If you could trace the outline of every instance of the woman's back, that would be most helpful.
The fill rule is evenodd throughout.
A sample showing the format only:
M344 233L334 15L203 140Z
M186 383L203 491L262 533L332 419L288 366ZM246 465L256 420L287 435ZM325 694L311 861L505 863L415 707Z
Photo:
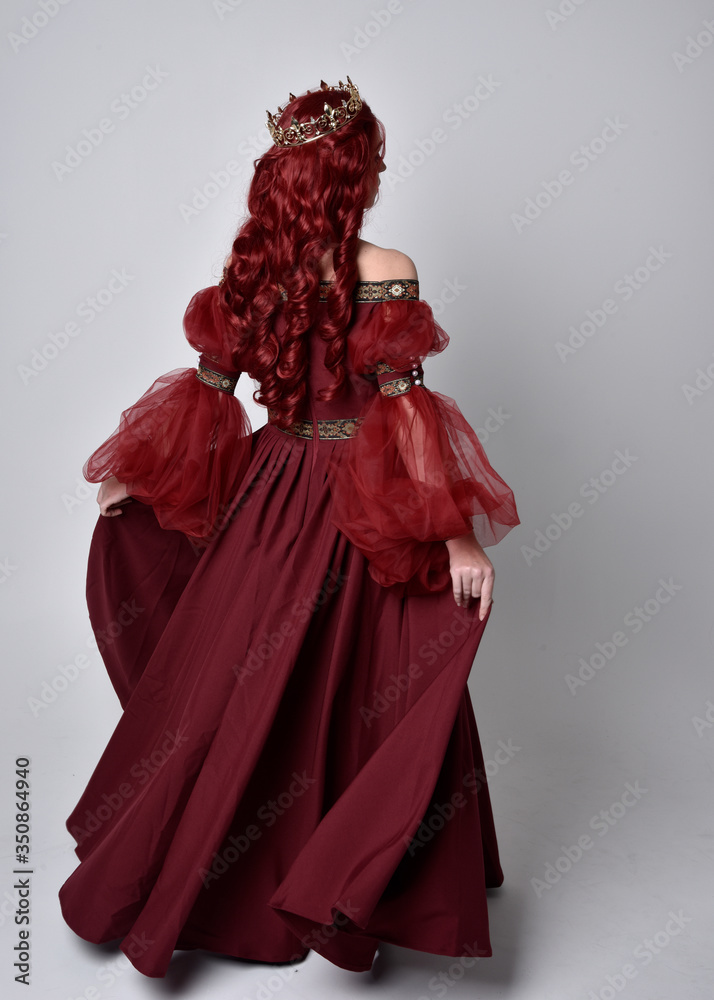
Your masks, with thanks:
M333 376L326 363L327 345L315 327L309 339L309 360L306 375L308 386L304 419L348 419L356 416L376 389L375 376L354 370L354 345L378 321L381 303L395 300L394 287L402 292L401 301L415 301L419 299L417 273L413 262L407 255L395 250L382 248L360 240L356 260L358 279L353 295L355 305L351 322L346 334L346 358L347 379L343 391L332 400L323 401L320 394L332 384ZM334 285L334 270L332 266L332 252L328 251L320 262L321 298L320 312L327 310L327 299ZM279 313L275 320L275 331L279 341L284 338L285 325L283 316Z
M489 563L475 537L491 545L519 522L512 493L489 464L478 439L453 400L428 390L421 363L449 343L419 292L416 270L408 256L357 239L364 211L376 197L383 149L378 124L350 81L330 106L326 88L292 101L269 125L275 146L258 161L249 196L249 220L240 228L221 282L194 294L184 316L184 332L199 356L197 365L160 376L84 466L87 480L108 484L126 491L122 517L99 517L90 549L87 596L93 630L124 712L68 823L81 863L59 891L63 915L80 936L97 943L123 937L122 950L146 976L165 976L174 949L199 948L264 962L298 961L312 948L343 969L368 970L380 941L447 956L490 955L486 889L503 881L482 754L466 681L491 610ZM235 388L242 371L256 377L270 419L254 431ZM458 820L444 820L443 802L458 803ZM123 626L128 606L141 608L140 618ZM315 264L323 293L314 303ZM335 252L323 253L327 233Z
M355 259L359 281L380 281L395 278L417 280L417 272L414 263L406 254L394 249L383 248L369 242L359 239ZM333 280L336 276L332 265L333 251L329 249L319 263L319 271L321 280Z

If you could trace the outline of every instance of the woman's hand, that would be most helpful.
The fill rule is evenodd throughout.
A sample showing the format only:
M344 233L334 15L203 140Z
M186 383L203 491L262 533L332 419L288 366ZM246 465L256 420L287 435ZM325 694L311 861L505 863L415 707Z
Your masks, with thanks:
M113 476L101 483L97 496L97 501L100 507L100 515L109 517L122 514L121 506L127 503L131 502L132 498L126 491L125 485L118 482L118 480Z
M493 566L472 531L468 534L445 541L449 552L450 564L454 598L458 606L468 607L471 597L476 598L480 596L479 620L484 620L491 604L495 573Z

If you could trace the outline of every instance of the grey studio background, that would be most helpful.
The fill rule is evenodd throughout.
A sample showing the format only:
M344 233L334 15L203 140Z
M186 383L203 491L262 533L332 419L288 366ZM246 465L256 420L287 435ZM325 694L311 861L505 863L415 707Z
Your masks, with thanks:
M710 0L390 0L292 3L273 0L9 0L2 7L3 169L0 254L6 350L2 373L5 508L0 572L5 660L0 781L3 809L0 921L3 994L54 998L197 997L464 997L554 1000L702 998L712 995L712 762L714 719L711 616L713 345L711 308L714 7ZM264 115L295 93L349 76L387 127L387 172L363 237L407 252L417 263L423 295L453 340L445 354L427 362L427 385L456 399L517 499L522 524L488 553L496 568L495 604L469 682L487 764L506 882L489 896L494 957L473 963L384 946L371 973L349 974L312 953L302 966L275 969L180 951L165 981L144 979L114 947L84 944L62 921L56 893L77 863L65 824L120 715L119 706L92 640L84 599L87 550L98 514L95 489L81 478L82 464L159 374L197 362L180 325L191 294L217 280L243 208L253 160L268 144ZM15 759L31 759L31 969L29 990L15 983ZM265 420L245 376L237 388L256 428Z

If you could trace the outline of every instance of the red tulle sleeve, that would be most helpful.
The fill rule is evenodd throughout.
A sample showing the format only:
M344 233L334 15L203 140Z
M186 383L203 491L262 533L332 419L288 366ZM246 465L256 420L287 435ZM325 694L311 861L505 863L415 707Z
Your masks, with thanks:
M134 498L152 505L161 527L178 530L195 539L207 540L235 494L249 462L252 441L250 420L240 400L231 393L240 371L231 336L218 305L219 285L195 293L184 315L184 332L191 346L202 354L199 359L205 381L196 377L200 367L176 369L158 378L133 406L123 412L118 429L89 457L82 470L89 482L100 482L114 475Z
M443 541L472 531L483 547L498 543L519 521L512 491L491 466L477 436L452 398L426 388L423 382L422 360L445 349L449 339L424 301L383 302L375 306L369 322L357 328L349 347L355 372L377 372L378 384L362 411L358 432L336 452L329 472L334 503L333 523L369 558L371 575L384 586L400 584L411 594L443 589L450 582L448 551Z

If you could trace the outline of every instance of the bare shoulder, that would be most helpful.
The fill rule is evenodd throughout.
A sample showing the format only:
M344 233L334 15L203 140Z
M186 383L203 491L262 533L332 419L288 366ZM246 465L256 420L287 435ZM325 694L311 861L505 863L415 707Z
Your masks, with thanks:
M380 281L392 279L402 279L417 280L418 276L414 261L408 256L399 250L380 247L366 241L360 240L357 253L357 265L360 280L371 281Z

